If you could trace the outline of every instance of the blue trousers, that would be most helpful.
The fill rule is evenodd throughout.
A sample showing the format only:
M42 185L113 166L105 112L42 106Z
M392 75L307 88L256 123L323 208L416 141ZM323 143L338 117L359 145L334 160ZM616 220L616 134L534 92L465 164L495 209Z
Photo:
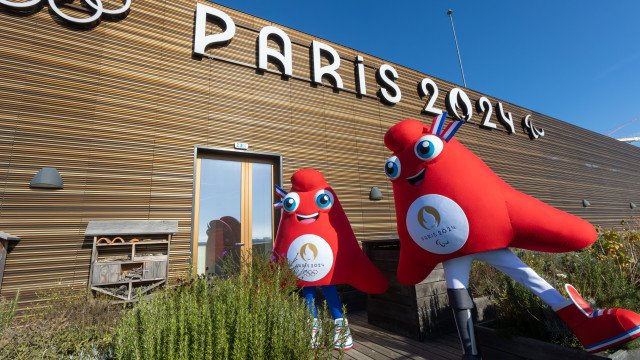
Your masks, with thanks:
M332 285L327 285L320 287L326 300L328 308L330 312L333 319L343 318L342 305L337 292L336 286ZM317 318L318 314L316 296L316 286L302 287L302 291L308 305L310 313L312 314L314 318Z

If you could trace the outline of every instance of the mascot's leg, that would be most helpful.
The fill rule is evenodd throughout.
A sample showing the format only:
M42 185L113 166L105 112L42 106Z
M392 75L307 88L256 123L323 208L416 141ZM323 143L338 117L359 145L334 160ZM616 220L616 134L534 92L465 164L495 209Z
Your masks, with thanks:
M463 359L482 359L478 348L474 330L474 321L472 317L472 312L474 305L472 298L467 288L469 280L469 273L473 259L473 255L470 255L453 259L443 262L449 300L452 309L463 351Z
M320 329L320 324L318 320L318 313L316 301L316 286L310 286L308 287L303 287L302 292L305 299L310 313L313 317L312 331L311 336L311 346L314 348L318 346L317 340Z
M530 289L552 308L576 335L586 351L593 353L605 350L609 348L629 341L640 336L640 315L628 310L620 309L593 310L589 304L578 294L577 290L570 285L564 287L572 300L567 300L556 290L518 258L508 248L499 250L476 254L476 258L492 265L513 279Z
M572 303L560 309L556 310L557 315L567 324L578 338L586 350L591 353L599 352L624 343L640 337L640 315L631 311L619 308L609 309L592 309L590 305L582 298L574 287L568 284L564 286L571 299Z
M499 270L511 278L529 289L554 310L560 309L571 302L563 297L561 293L551 286L547 281L542 278L532 269L524 263L509 249L500 249L496 250L475 254L475 258L488 264Z
M346 350L353 348L353 343L351 334L347 320L344 316L342 309L342 305L335 285L328 285L321 287L331 314L335 324L334 341L334 348Z

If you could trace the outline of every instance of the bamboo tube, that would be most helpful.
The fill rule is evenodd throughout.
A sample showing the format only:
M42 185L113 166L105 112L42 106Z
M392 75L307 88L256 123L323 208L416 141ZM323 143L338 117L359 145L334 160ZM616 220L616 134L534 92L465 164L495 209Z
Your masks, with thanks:
M95 242L98 244L111 244L112 242L112 240L106 237L101 237Z
M112 240L111 244L121 243L125 243L124 239L121 237L114 237Z

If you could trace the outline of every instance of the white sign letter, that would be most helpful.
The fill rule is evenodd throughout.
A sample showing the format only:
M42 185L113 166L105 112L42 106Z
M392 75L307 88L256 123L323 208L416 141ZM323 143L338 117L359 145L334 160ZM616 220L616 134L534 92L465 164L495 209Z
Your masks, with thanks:
M504 111L503 104L499 102L497 104L497 116L499 120L505 127L508 133L510 134L515 132L512 116L512 114Z
M337 52L330 46L314 40L312 43L312 62L313 82L315 83L322 84L322 77L326 75L332 78L336 88L343 89L343 82L340 76L336 71L340 65L340 58ZM329 61L331 62L326 66L321 66L321 53L323 52L330 57Z
M292 45L289 37L282 30L272 26L266 26L261 29L259 35L258 50L259 58L258 69L267 70L268 58L269 56L278 61L282 73L287 76L292 76ZM280 46L282 50L282 54L278 48L278 50L272 49L268 47L268 38L271 36L275 36L275 40Z
M490 102L486 97L483 96L478 99L476 103L476 107L478 111L484 113L484 116L480 126L492 129L496 129L497 125L490 120L493 111L492 106Z
M357 94L361 95L365 95L367 94L366 87L365 75L364 70L363 57L359 55L356 58L356 82Z
M457 87L450 90L445 99L445 103L448 110L455 119L463 121L468 121L473 117L472 108L470 99L464 91ZM458 113L458 109L462 109L462 114Z
M396 70L391 66L387 64L382 64L376 73L378 82L381 87L380 92L382 99L390 104L394 104L398 103L401 99L401 94L400 90L398 86L394 81L398 78L398 74ZM391 77L387 76L390 72ZM391 91L387 90L388 87ZM395 95L391 95L392 92Z
M427 103L422 111L429 115L436 116L442 114L442 110L434 107L434 105L437 99L439 92L437 85L431 78L425 78L420 81L419 87L419 92L421 97L430 96Z
M206 55L206 48L213 44L227 45L235 35L236 28L235 24L231 18L224 12L209 6L198 3L196 5L196 15L194 33L194 53L202 55ZM210 35L206 35L206 26L208 17L213 17L217 22L221 22L221 26L224 32Z

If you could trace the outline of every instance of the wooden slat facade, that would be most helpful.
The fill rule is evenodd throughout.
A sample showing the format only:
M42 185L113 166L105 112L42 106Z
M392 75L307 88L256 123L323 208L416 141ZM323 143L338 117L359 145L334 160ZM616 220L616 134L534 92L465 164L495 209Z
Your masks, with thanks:
M89 220L178 219L180 228L172 243L170 269L172 278L188 272L190 265L194 146L229 148L237 141L249 143L253 151L282 154L284 180L300 167L315 167L322 171L338 194L360 240L381 240L397 237L391 187L382 170L389 153L382 143L385 130L403 118L416 118L430 123L431 117L420 113L426 102L417 94L417 84L426 75L394 63L403 100L394 106L384 105L376 96L375 70L386 61L222 6L199 0L227 12L237 24L237 34L228 46L209 50L210 57L192 57L195 0L135 0L128 16L120 21L104 21L93 29L80 31L64 26L45 9L29 16L20 16L0 8L0 230L15 234L23 239L7 260L2 292L7 297L20 290L25 302L36 300L35 292L63 286L87 286L92 242L82 236ZM479 128L479 113L459 131L457 138L486 161L504 179L518 189L597 224L610 227L633 214L628 202L640 203L640 149L503 101L506 110L512 112L517 132L509 136L500 125L494 131ZM286 32L293 42L293 77L287 80L272 72L256 72L256 40L260 27L273 24ZM341 74L346 91L335 91L330 87L310 84L309 45L314 38L333 46L342 58ZM64 180L64 190L29 189L31 177L43 166L58 168ZM363 55L369 96L355 96L354 56ZM527 114L547 135L533 142L523 131L519 121ZM435 106L445 109L444 96L455 84L431 77L441 90ZM368 201L370 187L379 186L385 195L383 201ZM473 103L483 94L465 88ZM593 206L583 209L581 199L588 199Z

